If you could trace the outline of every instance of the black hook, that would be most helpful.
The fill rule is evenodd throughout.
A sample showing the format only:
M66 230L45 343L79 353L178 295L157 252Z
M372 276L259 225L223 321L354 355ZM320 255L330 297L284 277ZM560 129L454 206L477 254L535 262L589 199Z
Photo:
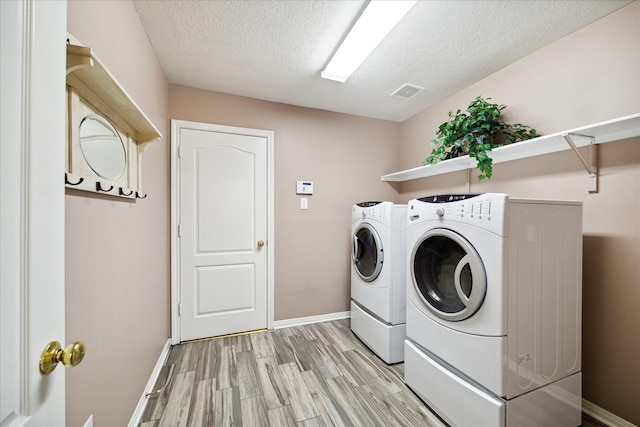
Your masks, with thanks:
M97 181L96 184L96 191L99 192L110 192L114 187L113 185L109 186L111 187L107 189L102 187L102 185L100 181Z
M69 185L76 186L80 184L84 181L84 179L83 177L79 177L79 181L75 183L70 182L68 179L68 175L69 174L65 173L65 185Z
M134 191L132 190L131 189L129 193L125 193L122 187L119 187L119 195L125 196L129 196L133 194Z
M145 196L140 196L138 192L136 191L135 193L135 197L138 199L143 199L147 197L147 194L143 195Z

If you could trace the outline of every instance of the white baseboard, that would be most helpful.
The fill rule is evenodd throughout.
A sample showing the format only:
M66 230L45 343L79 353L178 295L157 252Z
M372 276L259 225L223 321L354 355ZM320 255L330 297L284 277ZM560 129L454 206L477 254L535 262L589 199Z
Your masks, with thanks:
M168 357L171 346L171 340L169 337L163 348L156 364L152 372L148 382L129 422L127 427L137 427L140 423L142 416L148 400L148 394L153 392L153 388L158 378L162 368Z
M324 322L343 319L350 318L351 313L349 310L344 312L340 312L332 313L321 315L297 318L277 321L274 322L274 329L279 329L289 327L298 326L315 323Z
M582 398L582 411L588 415L601 422L611 427L637 427L637 426L598 406Z

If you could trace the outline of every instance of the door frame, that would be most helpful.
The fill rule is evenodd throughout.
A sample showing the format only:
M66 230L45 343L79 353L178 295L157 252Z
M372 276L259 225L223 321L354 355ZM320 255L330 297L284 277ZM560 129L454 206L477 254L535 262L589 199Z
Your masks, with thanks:
M178 136L180 129L211 130L227 133L261 137L265 138L267 142L267 243L265 247L267 251L267 329L274 329L274 252L275 245L274 234L274 135L273 131L221 125L172 119L171 124L171 220L170 228L171 246L171 337L171 345L181 343L180 318L178 314L180 299L180 257L178 232L180 207L180 174Z

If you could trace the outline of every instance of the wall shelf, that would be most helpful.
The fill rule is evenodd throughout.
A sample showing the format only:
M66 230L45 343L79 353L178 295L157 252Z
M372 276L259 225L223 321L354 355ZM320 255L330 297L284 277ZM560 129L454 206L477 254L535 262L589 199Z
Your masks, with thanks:
M627 116L536 138L492 149L490 156L495 164L572 149L565 138L568 134L578 148L596 144L600 144L633 137L640 136L640 113ZM381 176L381 180L388 182L400 182L469 169L476 167L476 161L468 156L464 156L443 161L437 164L423 166Z
M122 87L90 48L82 45L74 40L73 44L68 41L67 46L66 84L67 88L67 137L68 143L66 157L65 187L128 199L143 199L147 196L142 191L141 154L150 142L160 139L162 135L149 119Z
M137 105L97 57L90 47L67 44L67 84L74 89L77 93L95 106L113 122L130 134L140 146L140 152L144 151L145 145L162 137L159 131Z

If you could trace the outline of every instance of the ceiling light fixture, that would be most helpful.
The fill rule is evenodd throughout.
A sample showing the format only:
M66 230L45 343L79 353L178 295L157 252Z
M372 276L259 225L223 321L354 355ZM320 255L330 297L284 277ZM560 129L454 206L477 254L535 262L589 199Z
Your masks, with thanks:
M416 1L408 1L398 0L394 1L372 0L368 5L334 55L327 66L321 73L322 78L343 82L347 80L350 76L384 38L416 3Z

